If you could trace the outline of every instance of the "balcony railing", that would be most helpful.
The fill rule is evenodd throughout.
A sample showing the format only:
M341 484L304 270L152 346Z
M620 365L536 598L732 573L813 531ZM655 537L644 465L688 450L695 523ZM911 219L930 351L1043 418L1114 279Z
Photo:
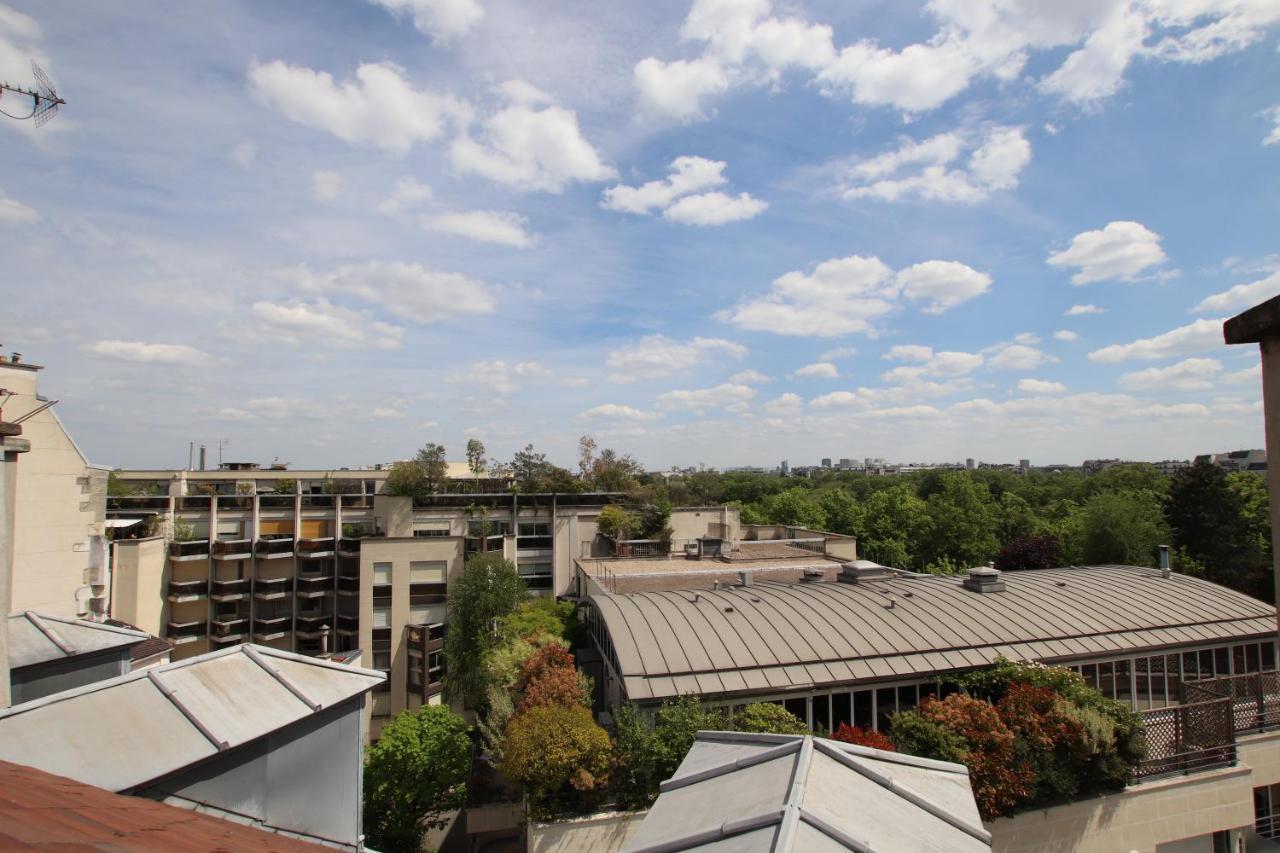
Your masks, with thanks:
M253 621L254 625L254 634L259 638L266 638L288 632L291 626L292 616L285 614L274 614L256 617Z
M303 509L331 509L335 506L336 496L334 495L319 494L319 495L312 494L310 495L303 495L301 499L301 505Z
M168 585L168 597L171 601L199 599L208 595L208 582L205 578L200 580L178 581L171 581Z
M330 556L335 554L335 540L332 536L323 538L313 538L301 539L297 540L296 553L301 558L312 559Z
M215 640L225 640L236 639L243 635L248 630L249 620L247 616L214 619L211 623L212 630L211 637Z
M624 558L657 557L666 557L670 552L670 543L660 540L611 540L615 557Z
M258 558L263 559L288 558L294 554L294 539L288 535L283 537L261 538L256 541L254 551Z
M1234 765L1236 758L1235 729L1233 723L1232 700L1227 697L1141 712L1147 757L1134 769L1135 782L1173 774L1185 774Z
M250 495L218 495L216 499L219 511L238 510L251 510L253 507L254 496Z
M250 581L247 577L223 580L215 579L212 583L211 595L214 600L234 600L247 595L250 590Z
M297 591L299 595L321 595L332 592L334 588L334 577L332 573L324 574L300 574L297 579Z
M340 593L351 594L358 594L360 587L360 580L358 576L340 575L338 579L338 589Z
M369 509L373 508L374 502L374 496L363 494L348 494L346 495L340 495L340 504L343 509Z
M333 616L326 614L299 614L296 619L296 632L300 637L315 638L323 634L326 627L332 629L335 623Z
M181 541L169 541L168 546L168 555L170 560L177 561L208 559L210 551L210 542L206 539L201 540Z
M254 595L260 599L269 599L282 598L290 592L292 584L290 578L257 578L254 583Z
M344 633L357 633L359 629L359 617L356 615L338 614L336 618L337 631Z
M548 550L553 548L553 536L519 536L517 539L517 548L521 550Z
M253 542L249 539L226 539L213 541L211 550L214 559L225 560L238 559L246 559L252 556L253 550Z
M107 510L152 511L158 511L163 512L168 510L170 499L166 496L111 496L107 498Z
M175 499L175 509L178 511L201 511L205 512L209 511L212 500L211 496L207 495L194 495L192 496L180 496Z
M176 642L187 642L207 635L207 625L203 620L195 621L178 622L172 621L168 622L166 628L166 638Z
M287 494L263 494L258 497L259 505L259 509L280 509L293 510L295 503L295 496Z
M1250 732L1280 726L1280 672L1266 671L1183 683L1181 690L1184 702L1198 702L1224 698L1230 700L1232 709L1232 722L1235 733Z

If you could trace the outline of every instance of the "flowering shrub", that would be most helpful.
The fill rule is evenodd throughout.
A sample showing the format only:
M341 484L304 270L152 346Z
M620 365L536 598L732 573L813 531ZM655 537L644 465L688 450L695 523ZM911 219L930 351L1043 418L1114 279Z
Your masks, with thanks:
M810 733L807 724L782 706L770 703L754 703L745 706L734 715L732 723L735 730L745 732L801 735Z
M918 714L954 732L963 740L967 748L965 763L970 769L973 792L980 812L985 820L1011 813L1021 803L1028 799L1034 790L1035 774L1030 768L1015 761L1014 735L990 703L961 694L953 694L940 701L933 697L926 697L918 707Z
M1053 690L1022 683L1014 683L996 705L997 713L1015 736L1016 763L1035 774L1035 786L1031 799L1042 803L1073 798L1079 792L1081 772L1089 754L1082 722L1069 712L1070 704Z
M892 739L887 735L875 729L864 729L860 727L841 723L831 737L835 740L889 752L897 752L896 747Z

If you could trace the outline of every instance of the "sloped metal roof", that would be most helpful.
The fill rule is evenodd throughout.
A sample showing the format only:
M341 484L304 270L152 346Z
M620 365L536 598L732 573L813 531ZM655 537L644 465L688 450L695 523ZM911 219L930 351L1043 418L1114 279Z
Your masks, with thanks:
M1276 635L1275 607L1205 580L1176 574L1164 579L1158 570L1132 566L1086 566L1003 574L1006 590L982 594L964 588L961 577L914 575L860 584L763 582L712 591L665 591L591 596L610 638L627 694L633 700L661 699L691 692L711 695L798 689L841 683L913 677L985 665L1001 655L1012 660L1061 660Z
M386 678L381 672L348 666L259 646L242 645L74 689L0 711L0 760L24 764L113 791L129 791L153 780L286 727L313 714L369 690Z
M8 615L8 655L10 668L20 668L59 659L100 652L115 648L128 647L150 638L149 634L136 630L71 618L42 615L29 610Z
M989 850L991 837L982 825L965 766L881 751L808 736L768 735L727 732L701 732L673 777L662 784L661 793L627 848L628 853L653 853L688 850L786 853L790 851L920 851L924 853L976 853Z

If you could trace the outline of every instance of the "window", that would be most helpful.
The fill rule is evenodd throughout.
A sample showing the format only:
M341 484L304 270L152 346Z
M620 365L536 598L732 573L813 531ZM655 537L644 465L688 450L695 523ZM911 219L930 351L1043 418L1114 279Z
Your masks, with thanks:
M552 564L547 560L546 562L521 562L518 568L518 573L523 577L537 577L550 576L552 573Z
M1267 786L1257 787L1253 789L1255 812L1255 829L1259 835L1269 838L1275 838L1280 837L1280 784L1274 784Z
M409 620L410 624L423 625L430 625L444 623L448 606L444 604L420 604L410 603Z
M446 582L447 561L412 561L410 565L410 583L430 583L441 584Z
M388 562L379 562L373 564L373 583L375 586L386 585L390 585L392 581L392 568L393 564Z
M242 525L240 521L219 521L217 525L217 538L224 540L229 539L233 540L242 538L241 533Z
M510 534L511 526L509 521L499 521L483 519L469 519L468 524L468 536L476 537L482 535L493 536Z
M1131 660L1121 660L1114 662L1115 684L1115 699L1124 704L1132 704Z
M840 724L852 724L852 717L851 694L847 692L832 694L832 713L831 728L833 732L838 729Z
M813 696L812 703L813 718L811 727L815 732L826 733L831 732L830 695Z
M441 537L446 537L450 535L449 529L425 528L427 529L415 528L412 534L416 537L422 538Z
M389 628L391 623L391 609L389 605L384 606L375 606L373 609L373 618L372 627L376 629L381 628Z
M887 731L889 726L889 716L896 712L896 692L893 687L876 689L876 728L882 731Z
M783 704L785 709L794 715L807 725L809 725L808 708L808 699L804 697L798 698L786 699Z
M873 726L872 705L872 692L868 690L860 690L853 693L853 707L854 725L865 729Z
M551 535L550 526L550 522L521 522L518 526L518 532L519 536L524 537L528 536L535 537L547 537Z
M391 652L389 651L375 651L373 654L373 668L385 671L391 670Z
M1103 663L1098 665L1099 686L1099 691L1108 698L1114 699L1116 695L1113 676L1114 670L1113 664L1109 663Z

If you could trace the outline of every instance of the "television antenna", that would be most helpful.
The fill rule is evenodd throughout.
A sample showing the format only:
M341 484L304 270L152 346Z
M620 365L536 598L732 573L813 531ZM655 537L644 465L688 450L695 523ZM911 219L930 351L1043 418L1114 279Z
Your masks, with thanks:
M0 106L0 113L15 120L34 120L35 126L39 127L51 120L57 113L60 106L66 104L65 100L59 97L53 84L45 73L33 60L30 65L37 84L34 89L17 86L4 82L0 82L0 104L5 104L3 97L6 91L32 98L33 102L30 112L24 115L12 113Z

